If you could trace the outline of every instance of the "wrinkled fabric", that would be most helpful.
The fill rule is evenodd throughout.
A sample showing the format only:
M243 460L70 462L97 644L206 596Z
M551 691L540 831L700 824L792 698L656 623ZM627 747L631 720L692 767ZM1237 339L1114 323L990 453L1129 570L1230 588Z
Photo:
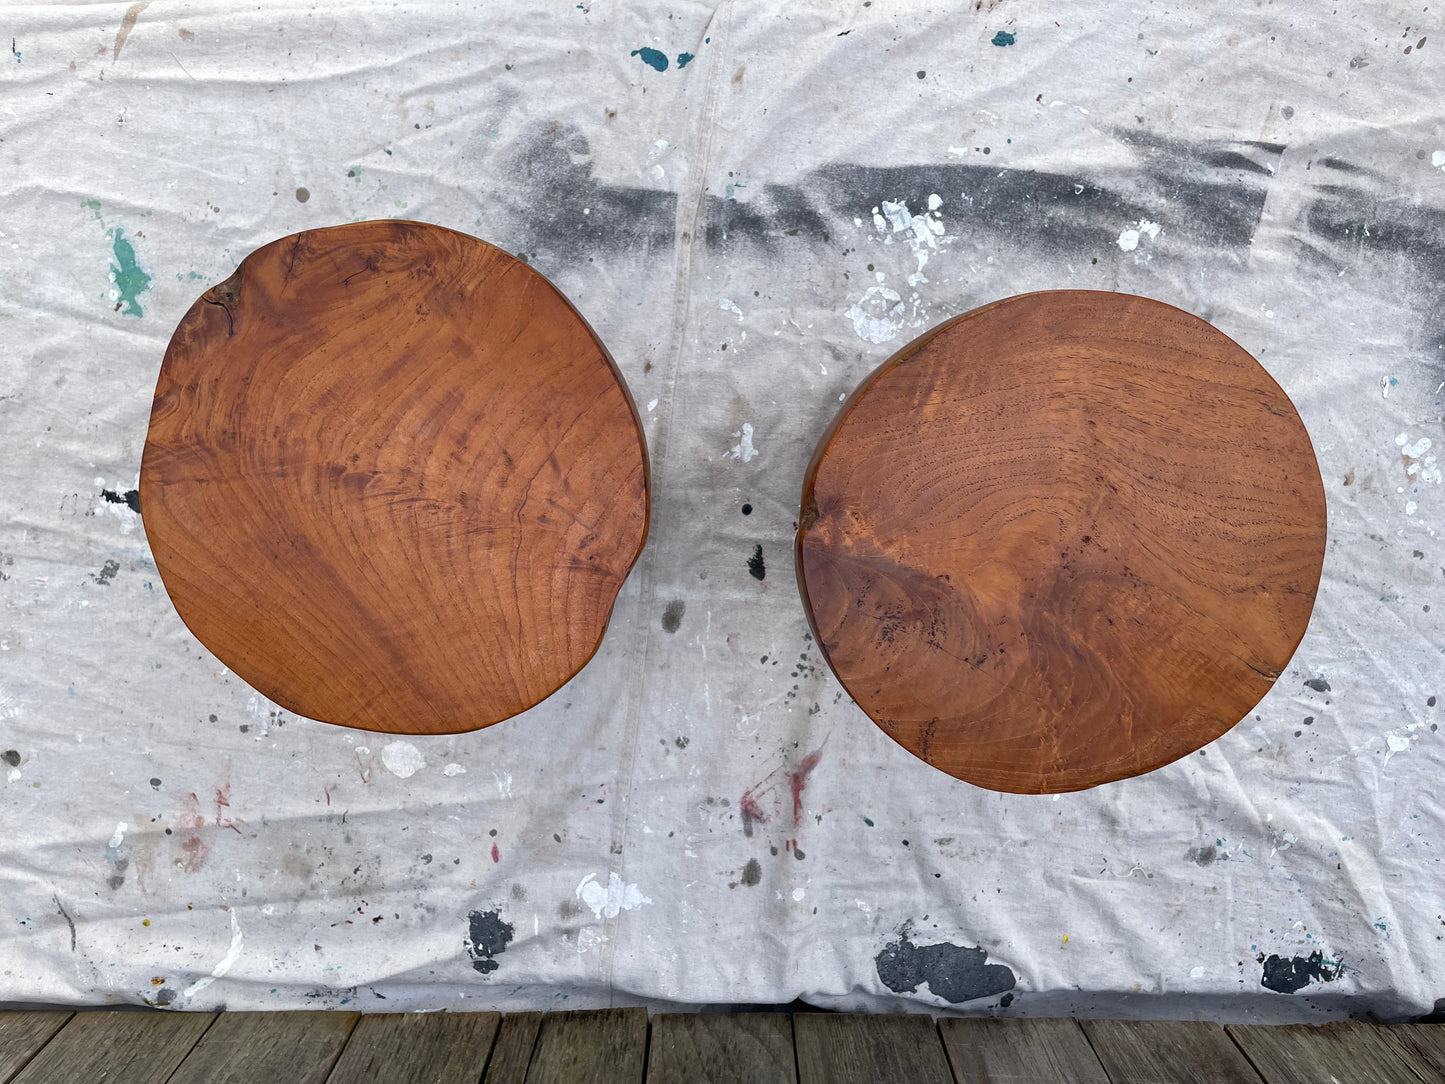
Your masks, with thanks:
M1445 997L1441 805L1445 498L1439 465L1445 381L1445 142L1437 13L1375 2L1319 11L1214 3L1169 12L1153 4L675 4L284 4L156 3L6 7L0 102L0 1002L394 1010L808 1002L860 1010L1293 1020L1361 1013L1408 1020ZM1143 293L1198 314L1247 348L1290 395L1313 438L1329 503L1329 542L1316 611L1293 663L1247 719L1206 749L1146 776L1058 797L994 794L945 777L893 744L845 695L811 640L794 581L792 543L803 470L842 398L897 348L947 318L1016 292L1063 287ZM134 500L152 393L169 334L192 301L262 243L312 227L391 216L464 230L517 254L557 283L610 348L640 407L652 461L652 533L595 658L567 687L524 715L470 735L408 737L356 732L289 715L246 686L191 636L165 595Z

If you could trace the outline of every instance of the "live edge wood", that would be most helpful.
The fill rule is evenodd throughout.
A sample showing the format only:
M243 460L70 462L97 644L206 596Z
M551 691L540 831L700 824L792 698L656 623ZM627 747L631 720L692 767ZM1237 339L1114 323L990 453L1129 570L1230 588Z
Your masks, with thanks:
M192 306L173 335L159 376L141 473L140 500L147 535L166 589L192 633L240 677L288 711L355 728L422 734L472 730L510 717L543 700L578 672L598 648L616 597L646 538L649 511L647 455L637 410L614 363L580 315L545 278L497 248L457 232L416 222L378 221L307 231L261 247Z
M1247 352L1205 321L1140 296L1058 290L1011 298L961 316L908 345L862 382L823 437L805 477L797 543L798 582L819 645L851 697L883 730L918 757L958 778L999 791L1046 793L1086 788L1159 768L1221 736L1246 714L1278 678L1305 632L1319 580L1326 536L1325 495L1308 434L1287 395Z

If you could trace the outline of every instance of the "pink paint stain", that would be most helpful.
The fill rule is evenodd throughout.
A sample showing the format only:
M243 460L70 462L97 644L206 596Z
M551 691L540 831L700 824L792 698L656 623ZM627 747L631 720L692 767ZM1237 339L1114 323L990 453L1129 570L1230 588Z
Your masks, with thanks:
M494 863L499 863L500 859L500 854L498 846L494 843L491 848L491 856Z
M793 820L795 828L801 823L802 813L802 794L806 787L808 777L821 760L823 749L819 748L808 754L793 771L789 773L789 784L793 800Z
M779 776L783 769L778 768L745 792L739 799L739 808L742 814L745 835L751 836L753 823L767 823L770 817L763 809L760 800L769 793L774 793L774 804L778 801L777 794L781 780ZM821 760L822 747L804 756L795 769L786 773L793 804L793 822L795 827L801 824L803 807L802 797L809 776Z

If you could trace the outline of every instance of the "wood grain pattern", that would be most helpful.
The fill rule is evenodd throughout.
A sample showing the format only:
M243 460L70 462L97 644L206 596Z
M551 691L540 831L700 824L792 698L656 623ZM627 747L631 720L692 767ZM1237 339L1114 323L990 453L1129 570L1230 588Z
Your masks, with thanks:
M793 1016L799 1084L875 1084L882 1081L906 1081L910 1084L954 1084L941 1040L931 1016L920 1014L862 1016L838 1014L804 1013Z
M1089 1020L1080 1023L1113 1084L1260 1084L1260 1076L1219 1024L1201 1021L1141 1021Z
M181 1064L167 1084L272 1084L283 1079L290 1084L324 1084L358 1020L357 1013L288 1011L282 1012L223 1012Z
M1079 1024L1071 1018L973 1019L952 1018L940 1020L938 1027L957 1080L973 1084L1111 1084Z
M13 1084L75 1084L80 1081L103 1081L107 1084L165 1084L179 1064L216 1019L215 1013L160 1013L89 1011L77 1013L14 1079Z
M1406 1024L1380 1027L1377 1033L1400 1059L1412 1067L1421 1079L1445 1084L1445 1024Z
M1319 1027L1310 1025L1262 1026L1228 1026L1228 1032L1269 1084L1421 1084L1421 1078L1393 1053L1385 1040L1370 1026L1351 1021Z
M325 1084L373 1084L387 1080L404 1081L408 1084L479 1084L501 1019L498 1013L464 1013L434 1012L362 1015Z
M647 1009L638 1007L556 1013L549 1013L543 1018L526 1077L526 1084L635 1084L642 1080L647 1048L648 1020Z
M637 411L612 359L577 312L544 277L491 245L440 227L386 220L308 231L261 247L191 307L170 341L158 382L139 486L146 533L166 588L191 632L242 678L288 711L346 726L405 733L457 732L493 724L538 703L571 678L597 650L618 591L644 544L648 521L648 465Z
M738 1080L754 1084L795 1084L796 1072L791 1018L785 1013L706 1013L698 1014L658 1014L652 1018L646 1084L732 1084Z
M1220 736L1248 712L1282 672L1307 628L1325 546L1325 495L1308 435L1285 393L1244 350L1202 320L1144 297L1085 291L1055 291L1012 298L961 316L908 345L862 383L822 439L805 478L797 543L797 577L815 634L837 676L860 707L902 746L951 775L994 790L1043 793L1081 789L1159 768Z
M507 1013L503 1018L485 1073L484 1084L524 1084L544 1014L540 1012Z
M60 1029L72 1015L69 1011L54 1010L0 1011L0 1084L7 1084Z

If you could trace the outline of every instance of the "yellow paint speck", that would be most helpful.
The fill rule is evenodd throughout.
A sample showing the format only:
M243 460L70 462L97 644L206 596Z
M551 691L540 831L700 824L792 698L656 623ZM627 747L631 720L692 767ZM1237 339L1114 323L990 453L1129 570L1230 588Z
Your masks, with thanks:
M142 924L145 927L149 927L151 924L149 919L145 919Z

